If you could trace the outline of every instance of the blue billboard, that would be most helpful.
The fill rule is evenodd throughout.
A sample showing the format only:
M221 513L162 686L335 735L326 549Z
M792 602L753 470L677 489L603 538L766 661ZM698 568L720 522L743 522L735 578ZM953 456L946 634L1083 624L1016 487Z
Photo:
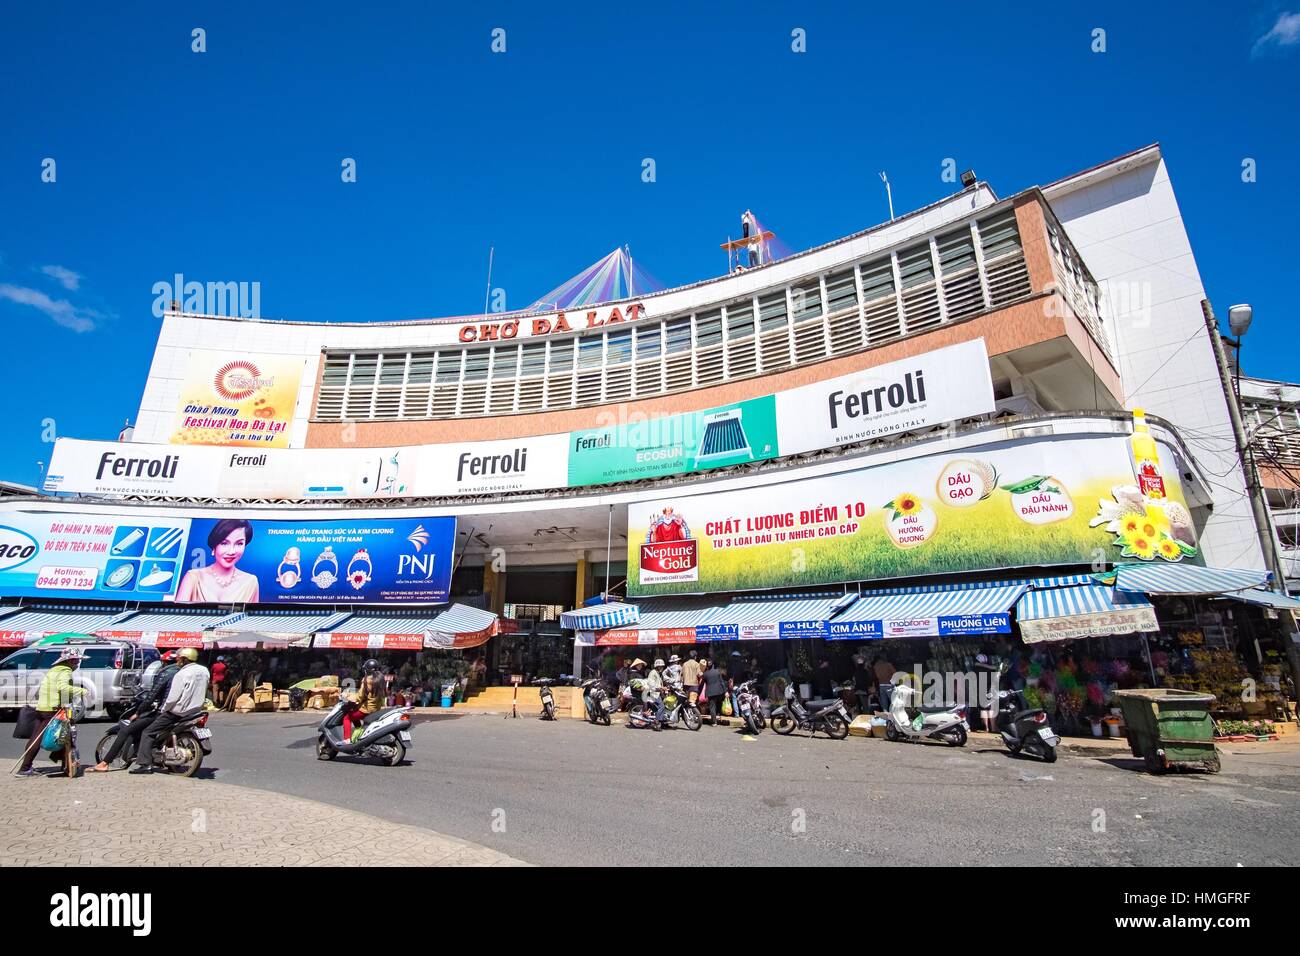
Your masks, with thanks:
M455 518L439 517L303 521L234 517L154 518L148 510L124 510L108 513L11 512L0 516L0 596L65 597L206 604L442 603L448 601L455 541Z

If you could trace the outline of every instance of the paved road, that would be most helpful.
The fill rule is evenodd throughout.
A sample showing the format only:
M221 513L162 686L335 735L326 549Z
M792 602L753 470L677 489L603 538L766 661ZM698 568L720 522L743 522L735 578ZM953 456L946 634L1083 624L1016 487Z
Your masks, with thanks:
M284 714L214 716L213 780L311 799L451 835L530 862L605 864L637 860L676 864L848 864L927 863L1295 865L1300 857L1300 747L1233 748L1220 775L1149 776L1124 751L1098 756L1067 752L1054 766L1011 757L998 747L974 739L966 748L764 734L755 740L723 727L661 732L468 714L419 719L408 764L397 768L315 759L312 715ZM17 741L0 740L0 757L17 753ZM82 740L96 736L88 725Z

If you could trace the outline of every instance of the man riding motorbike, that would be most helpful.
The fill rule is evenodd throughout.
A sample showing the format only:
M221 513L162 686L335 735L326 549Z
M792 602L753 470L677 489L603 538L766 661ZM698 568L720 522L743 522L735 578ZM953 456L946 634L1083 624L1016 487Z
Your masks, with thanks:
M652 668L647 674L644 681L643 701L648 705L653 704L658 725L662 725L666 720L666 709L664 701L664 692L665 682L663 673L665 666L663 659L656 658Z
M158 708L169 692L171 683L179 668L175 651L169 650L161 655L160 666L145 689L135 715L130 724L118 733L104 758L90 770L97 772L107 772L123 750L129 738L135 737L138 752L141 735L158 715Z
M362 666L363 674L354 699L344 710L343 720L344 738L350 742L360 733L361 729L370 717L384 706L386 692L384 679L379 662L374 659L367 659Z
M179 722L183 715L204 705L209 683L209 670L198 662L198 649L188 646L177 651L177 661L183 665L171 678L170 685L160 706L158 715L144 731L138 752L137 766L131 773L153 773L155 742Z

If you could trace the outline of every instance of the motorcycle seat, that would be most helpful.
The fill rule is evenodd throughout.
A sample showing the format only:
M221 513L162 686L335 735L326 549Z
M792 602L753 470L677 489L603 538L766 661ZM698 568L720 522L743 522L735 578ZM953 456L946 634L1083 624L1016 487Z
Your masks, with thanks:
M196 719L202 716L205 711L205 707L201 705L200 706L177 715L177 721L186 721Z
M1029 709L1015 712L1011 720L1018 721L1031 717L1044 712L1041 708L1037 709Z
M818 710L839 704L841 702L839 698L826 698L824 699L815 699L807 701L805 706L811 710Z

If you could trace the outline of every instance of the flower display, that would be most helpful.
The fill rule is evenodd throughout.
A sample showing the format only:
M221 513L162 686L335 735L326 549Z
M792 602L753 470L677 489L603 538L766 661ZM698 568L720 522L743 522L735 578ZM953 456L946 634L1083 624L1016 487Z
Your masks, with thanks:
M1113 544L1121 549L1121 557L1150 561L1157 559L1173 562L1198 555L1196 537L1190 514L1181 503L1164 499L1150 500L1135 486L1124 485L1112 488L1113 500L1099 499L1097 515L1088 523L1090 527L1100 527L1114 535Z

